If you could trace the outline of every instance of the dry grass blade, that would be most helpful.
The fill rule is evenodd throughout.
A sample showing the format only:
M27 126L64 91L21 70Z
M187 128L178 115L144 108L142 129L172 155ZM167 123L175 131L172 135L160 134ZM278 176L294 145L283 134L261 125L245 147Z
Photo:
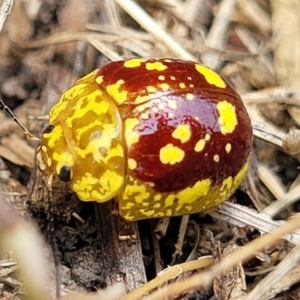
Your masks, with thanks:
M271 21L270 16L268 16L266 12L261 8L257 2L258 1L248 0L238 0L240 9L244 12L247 17L251 18L252 21L261 32L267 37L271 30Z
M101 43L95 34L87 34L86 38L89 43L93 46L101 53L107 57L112 61L115 61L122 60L122 57L120 56L114 51L110 47L103 43Z
M282 148L282 142L283 138L287 135L285 133L278 131L277 131L269 126L264 125L253 121L252 123L253 131L254 129L254 134L255 136L273 144Z
M300 227L300 216L294 216L296 217L288 221L282 226L278 228L272 232L254 240L249 243L244 247L222 259L220 263L214 266L208 271L204 271L185 280L180 283L181 284L175 283L171 284L168 286L160 289L156 292L149 296L143 299L147 300L174 299L174 298L183 293L190 291L194 289L204 288L211 284L214 278L219 275L225 272L240 262L248 260L254 256L256 252L263 250L266 247L274 243L284 236L292 232Z
M243 299L246 300L259 299L264 300L271 299L279 292L278 288L274 289L278 282L295 267L297 266L300 258L300 243L298 243L286 256L276 267L273 271L268 274L265 278L261 280L249 294ZM276 293L272 293L272 289L274 291L276 290ZM298 282L300 279L298 276ZM289 283L292 284L292 282ZM267 290L267 295L266 293Z
M0 8L0 32L1 32L5 21L11 10L13 5L13 0L4 0Z
M268 215L269 209L265 212L257 212L256 210L248 208L248 207L235 204L228 202L220 205L218 209L213 209L210 213L212 216L225 221L233 225L240 227L250 226L256 229L263 234L272 232L275 228L279 228L281 226L286 222L282 221L273 221L269 214ZM298 244L300 241L300 231L297 230L291 234L285 235L284 239L293 244ZM271 214L274 211L270 211Z
M133 18L148 32L155 37L155 39L168 48L168 49L173 55L173 56L188 60L197 61L196 57L187 51L157 24L157 22L152 18L139 6L133 1L129 0L116 0L117 3Z
M299 88L275 87L277 88L269 88L265 90L255 91L257 92L251 92L246 94L242 94L242 98L244 102L248 105L255 104L266 104L272 102L284 103L297 106L300 106L300 92Z
M207 46L215 49L222 48L224 44L225 33L228 29L230 18L234 10L237 0L222 0L217 15L211 28L206 38L206 44ZM204 55L203 62L212 68L217 69L220 64L218 60L218 54L213 53L209 53Z
M272 20L273 22L273 30L276 36L276 46L274 50L275 58L275 63L277 67L278 79L283 86L299 88L300 68L300 22L299 18L300 4L298 0L292 0L288 1L288 6L286 0L275 0L271 1L273 16Z
M265 185L276 199L282 198L285 194L286 193L286 189L285 187L278 176L264 164L260 163L258 163L257 168L257 175L259 178Z
M288 207L294 203L299 200L300 196L300 186L295 187L295 188L288 192L281 198L273 202L269 206L264 209L264 212L273 217L275 216L283 210Z
M9 136L11 137L3 138L2 141L3 146L0 146L0 153L1 157L8 159L8 160L13 162L18 165L22 166L26 166L30 168L34 167L34 160L35 150L34 148L29 146L24 140L14 135Z
M75 41L86 40L86 36L87 34L86 32L78 31L64 31L51 35L46 38L33 41L16 41L17 45L21 47L27 49L37 48L58 44L62 44Z
M185 272L187 272L201 268L205 268L211 266L212 262L211 257L202 257L197 260L187 262L169 267L157 274L157 277L145 284L140 288L128 294L119 300L132 300L139 299L147 294L153 290L161 287L165 283L181 275Z

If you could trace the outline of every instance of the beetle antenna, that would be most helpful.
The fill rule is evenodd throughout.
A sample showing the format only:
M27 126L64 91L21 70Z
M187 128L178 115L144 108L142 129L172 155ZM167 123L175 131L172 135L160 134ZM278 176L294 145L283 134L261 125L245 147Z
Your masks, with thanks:
M30 132L27 128L17 117L13 112L4 102L0 97L0 109L4 111L8 116L12 118L12 119L21 129L25 135L28 140L32 140L39 141L41 140L38 138Z

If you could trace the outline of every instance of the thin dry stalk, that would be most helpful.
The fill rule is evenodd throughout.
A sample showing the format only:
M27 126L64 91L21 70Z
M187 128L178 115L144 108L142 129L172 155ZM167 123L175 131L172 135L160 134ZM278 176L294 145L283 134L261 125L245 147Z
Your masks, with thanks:
M220 275L236 265L240 262L248 260L254 256L256 252L263 250L266 247L274 243L287 234L292 232L300 227L300 216L296 216L281 227L276 229L271 233L265 235L252 241L242 248L231 254L223 258L220 263L214 266L208 271L204 271L185 280L180 283L174 283L160 289L151 295L144 298L146 300L174 299L177 296L183 293L197 289L208 287L212 282L215 277Z

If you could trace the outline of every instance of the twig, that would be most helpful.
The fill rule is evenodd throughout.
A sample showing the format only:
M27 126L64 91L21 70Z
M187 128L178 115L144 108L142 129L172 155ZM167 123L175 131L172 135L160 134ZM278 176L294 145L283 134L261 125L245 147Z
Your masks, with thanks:
M133 1L129 0L116 0L117 3L133 18L148 32L155 37L155 39L168 48L173 55L180 58L195 61L198 59L195 57L184 48L159 26L152 17L145 12L142 8Z
M4 1L1 7L0 8L0 32L1 32L5 21L12 8L13 4L13 0L4 0Z

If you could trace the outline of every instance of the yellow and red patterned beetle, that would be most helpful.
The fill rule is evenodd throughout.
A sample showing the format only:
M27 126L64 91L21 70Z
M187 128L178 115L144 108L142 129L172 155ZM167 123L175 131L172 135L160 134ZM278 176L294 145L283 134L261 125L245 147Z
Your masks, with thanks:
M231 86L217 73L198 63L174 59L131 59L123 61L113 62L92 72L79 80L61 96L59 101L50 112L50 123L43 132L41 144L37 152L37 160L39 168L46 176L46 181L57 175L60 180L70 183L70 187L81 200L103 202L117 197L121 215L127 220L132 220L189 214L199 212L217 205L228 198L239 185L246 171L252 140L251 122L241 99Z

